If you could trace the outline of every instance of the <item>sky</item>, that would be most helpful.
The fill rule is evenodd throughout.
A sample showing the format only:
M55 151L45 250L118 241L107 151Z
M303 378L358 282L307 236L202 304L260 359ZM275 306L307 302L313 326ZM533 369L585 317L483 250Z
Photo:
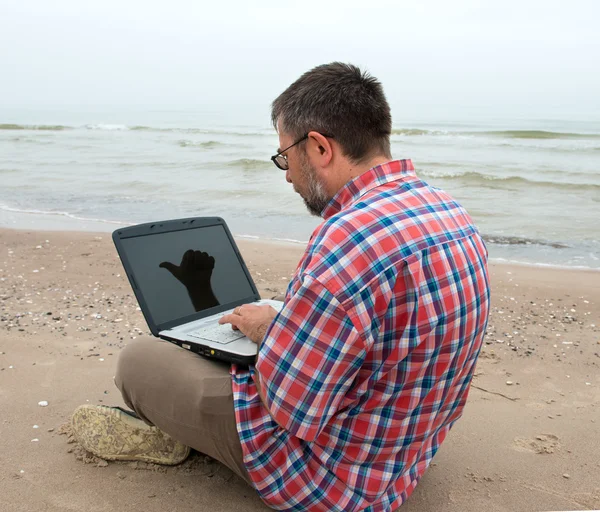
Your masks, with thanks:
M600 32L596 26L600 16L600 0L455 0L285 1L111 0L0 0L0 108L120 108L227 109L242 112L267 112L270 102L303 72L319 64L339 60L360 65L382 81L394 114L411 117L509 116L600 120Z

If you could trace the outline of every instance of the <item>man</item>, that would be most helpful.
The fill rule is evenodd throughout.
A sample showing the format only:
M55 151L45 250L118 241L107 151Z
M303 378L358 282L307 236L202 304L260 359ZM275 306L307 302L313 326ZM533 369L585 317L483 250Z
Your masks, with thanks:
M160 462L175 463L187 455L186 445L217 458L249 482L269 506L281 510L340 511L395 509L408 498L454 422L461 416L486 327L489 302L486 249L468 214L450 196L418 179L409 160L392 161L390 149L391 114L380 83L354 66L333 62L305 73L273 102L272 119L279 135L280 149L272 159L303 199L310 212L324 219L314 232L287 291L283 310L279 313L269 307L244 305L220 320L247 335L260 346L255 367L230 369L153 338L126 346L120 358L116 382L128 404L145 423L119 410L86 406L74 415L74 430L87 448L104 457L148 460L130 446L130 430L142 431L150 455ZM103 432L120 430L121 446L104 440Z

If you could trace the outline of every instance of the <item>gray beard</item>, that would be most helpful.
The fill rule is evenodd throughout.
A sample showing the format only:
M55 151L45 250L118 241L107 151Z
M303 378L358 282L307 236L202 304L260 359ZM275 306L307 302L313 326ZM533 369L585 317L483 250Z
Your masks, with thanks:
M303 162L303 166L302 170L307 186L306 196L302 195L305 204L310 214L315 216L320 217L323 211L330 201L331 199L327 194L323 185L317 178L313 169L309 166L308 162Z

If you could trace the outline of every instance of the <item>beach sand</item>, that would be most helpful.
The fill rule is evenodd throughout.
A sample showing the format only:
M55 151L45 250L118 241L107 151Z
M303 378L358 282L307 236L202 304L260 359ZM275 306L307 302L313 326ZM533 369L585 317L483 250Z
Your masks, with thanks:
M198 453L181 466L170 468L128 463L108 463L89 457L70 442L62 427L79 404L123 405L113 381L116 361L123 346L148 331L108 234L100 233L14 231L3 229L0 238L0 511L117 511L121 510L166 511L243 511L268 510L253 491L227 469ZM600 509L600 272L492 264L491 268L493 300L489 327L464 415L451 431L413 495L402 508L402 512L447 511L527 511ZM282 295L304 247L240 240L241 251L263 297Z

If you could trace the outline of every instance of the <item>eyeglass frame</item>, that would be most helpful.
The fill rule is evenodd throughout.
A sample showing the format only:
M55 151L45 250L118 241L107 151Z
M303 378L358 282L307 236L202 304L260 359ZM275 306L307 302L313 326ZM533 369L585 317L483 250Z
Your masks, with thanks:
M287 151L293 147L308 139L310 131L301 138L286 148L280 151L275 155L272 156L271 159L276 167L281 170L285 171L289 170L289 165L287 155L282 155ZM286 167L282 166L277 159L280 157L282 157L286 163ZM335 138L332 135L320 134L327 138Z

